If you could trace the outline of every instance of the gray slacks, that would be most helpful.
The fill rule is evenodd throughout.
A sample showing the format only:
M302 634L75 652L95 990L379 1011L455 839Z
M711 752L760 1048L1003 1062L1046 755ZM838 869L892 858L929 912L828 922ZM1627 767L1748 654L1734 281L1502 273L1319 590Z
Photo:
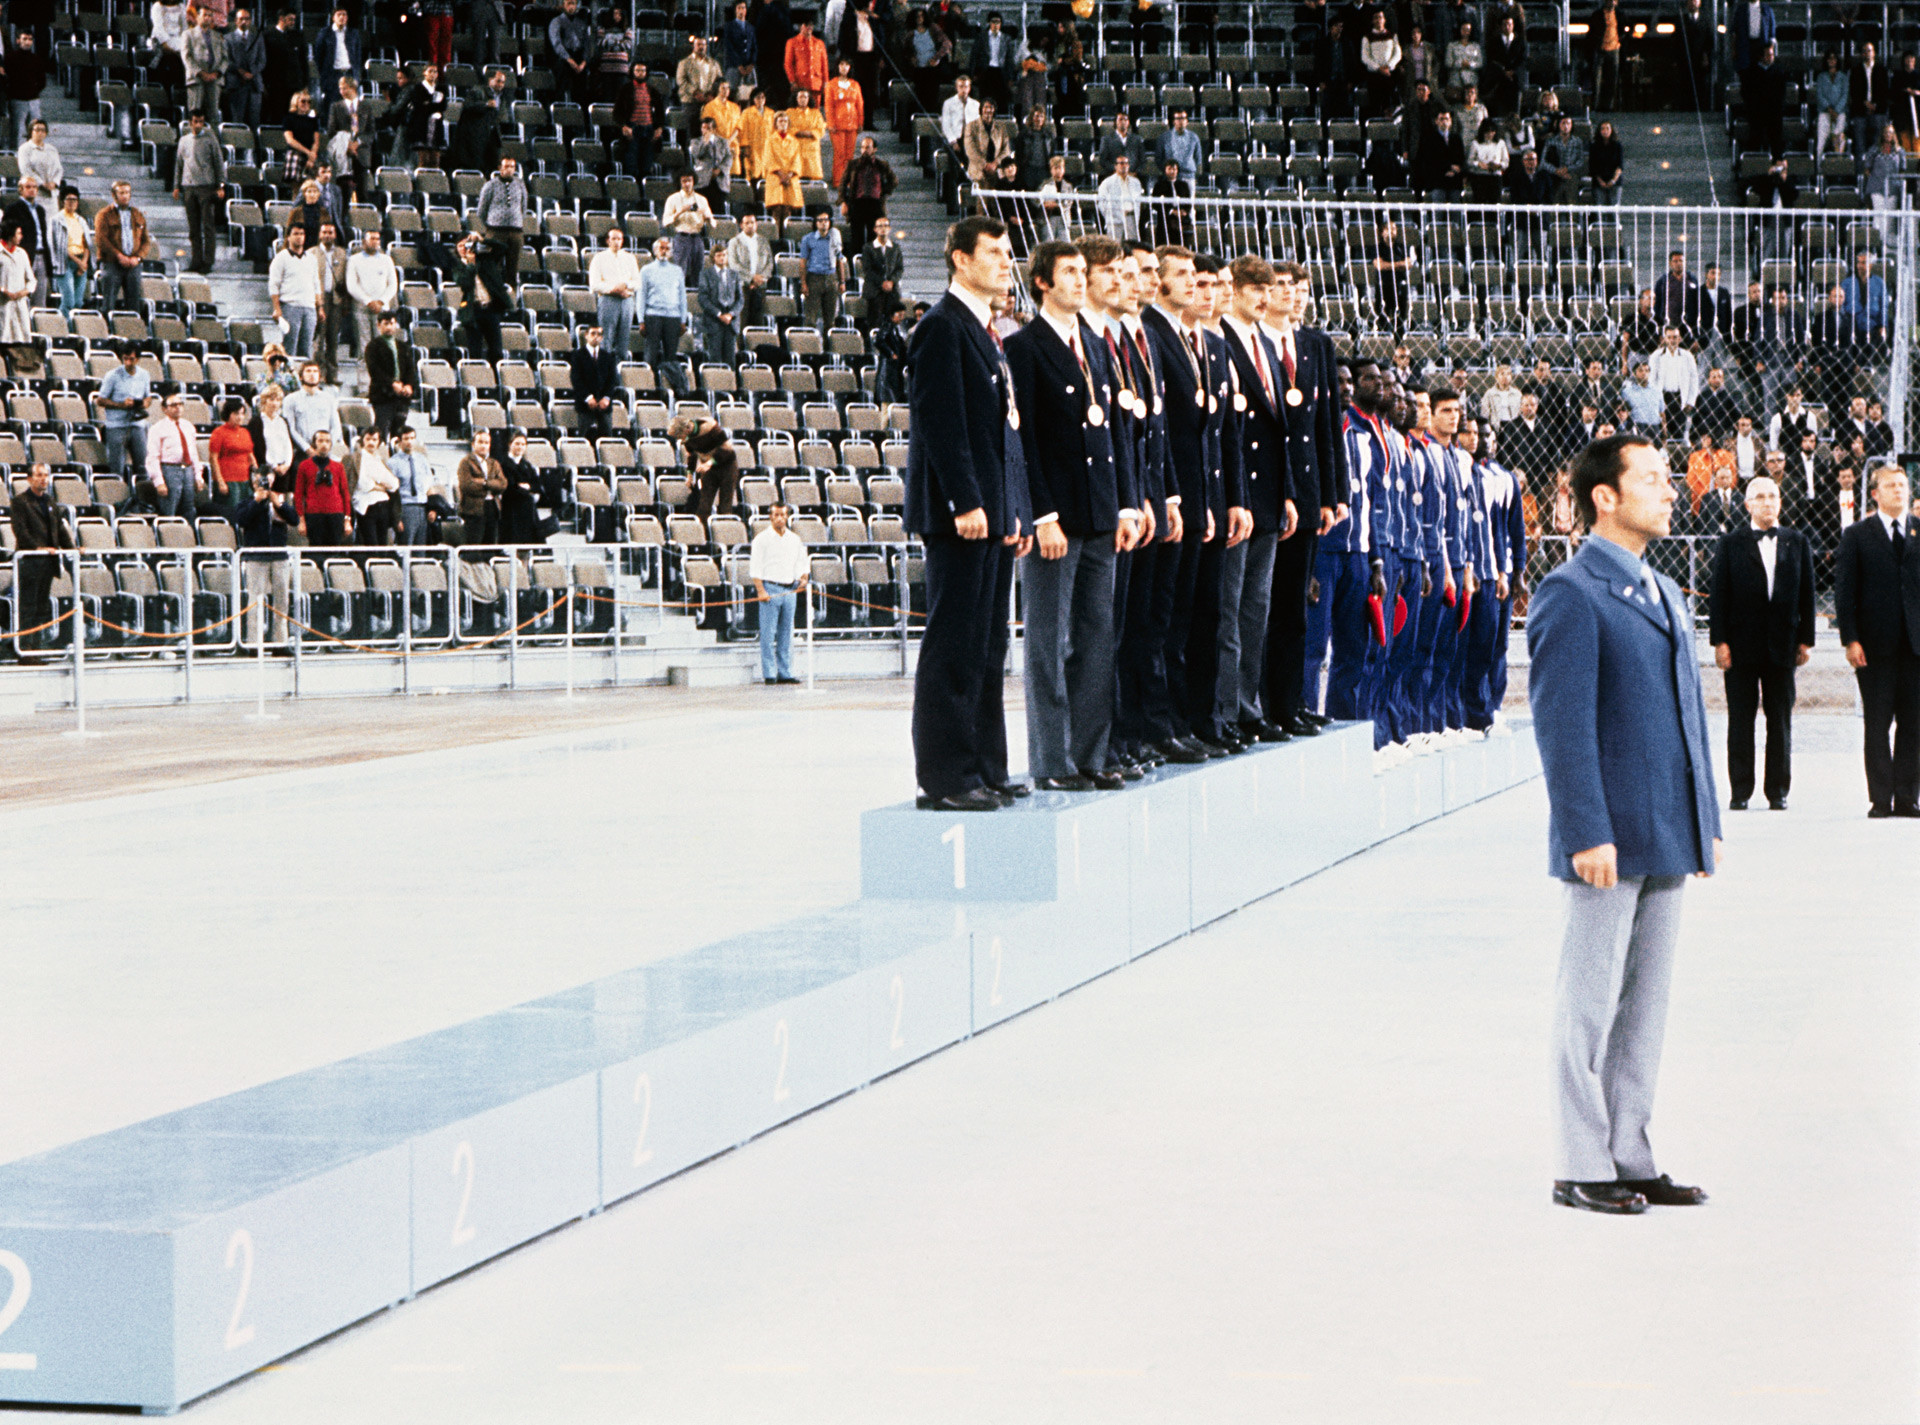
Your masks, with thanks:
M1058 560L1044 560L1036 552L1021 564L1021 574L1026 586L1025 673L1029 774L1036 779L1066 777L1105 767L1115 697L1113 604L1115 555L1111 533L1068 538L1068 551Z
M1268 621L1278 532L1259 533L1222 552L1223 577L1217 638L1218 656L1215 703L1216 718L1223 728L1260 719Z
M1685 876L1622 878L1613 889L1599 890L1579 881L1567 884L1567 918L1555 993L1553 1036L1556 1136L1556 1180L1597 1182L1658 1177L1647 1131L1658 1073Z

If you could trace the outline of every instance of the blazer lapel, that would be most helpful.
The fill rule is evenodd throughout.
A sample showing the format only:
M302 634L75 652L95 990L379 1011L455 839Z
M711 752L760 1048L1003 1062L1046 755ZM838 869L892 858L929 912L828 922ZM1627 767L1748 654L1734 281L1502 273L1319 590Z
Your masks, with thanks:
M1592 554L1588 556L1588 573L1608 587L1613 597L1636 611L1651 624L1663 633L1667 632L1669 622L1668 613L1655 607L1647 595L1644 586L1636 579L1622 571L1606 556Z
M1240 372L1242 390L1252 390L1251 400L1256 401L1271 420L1278 421L1278 413L1269 401L1251 352L1247 350L1238 331L1223 323L1232 360ZM1254 339L1258 341L1262 339L1257 333Z

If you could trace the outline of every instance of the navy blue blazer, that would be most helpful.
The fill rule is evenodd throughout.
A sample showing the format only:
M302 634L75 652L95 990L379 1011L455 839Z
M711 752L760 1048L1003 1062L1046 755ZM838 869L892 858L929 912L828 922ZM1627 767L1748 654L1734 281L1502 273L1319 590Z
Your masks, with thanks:
M1610 842L1617 848L1620 877L1674 876L1711 871L1721 825L1692 630L1677 584L1656 572L1665 607L1655 606L1641 583L1640 560L1604 539L1589 536L1570 561L1539 582L1528 609L1529 695L1550 804L1549 874L1575 880L1573 854Z
M1114 386L1115 400L1110 410L1118 463L1125 463L1127 483L1134 495L1134 508L1153 507L1156 523L1160 517L1158 478L1150 468L1148 444L1150 422L1121 404L1118 398L1123 387L1143 397L1150 412L1153 397L1150 383L1143 375L1139 356L1123 332L1113 336L1111 346L1105 334L1096 339L1107 360L1107 370Z
M1202 330L1203 344L1207 353L1206 374L1209 385L1206 442L1208 481L1208 504L1223 539L1229 507L1245 507L1247 501L1242 457L1237 438L1230 438L1232 381L1231 364L1224 338L1216 332Z
M1227 349L1236 381L1231 404L1242 465L1245 505L1252 515L1255 533L1278 532L1284 525L1284 501L1293 497L1288 458L1288 410L1277 395L1285 380L1275 351L1264 335L1255 334L1276 384L1276 399L1270 402L1253 357L1238 331L1223 322Z
M1118 450L1112 418L1116 410L1106 347L1084 320L1075 320L1096 389L1091 390L1074 354L1044 316L1037 316L1006 341L1006 356L1021 417L1029 501L1033 516L1056 515L1063 533L1079 537L1115 531L1121 508L1137 508L1129 479L1131 465Z
M1341 431L1342 413L1339 405L1337 352L1330 335L1316 328L1297 327L1295 333L1298 358L1296 378L1311 413L1314 469L1318 482L1320 508L1334 508L1346 501L1348 488L1346 445ZM1303 523L1311 526L1315 523L1307 508L1313 501L1303 499L1297 490L1295 495Z
M1205 385L1195 376L1193 352L1184 337L1158 308L1150 307L1141 314L1154 360L1159 368L1164 396L1169 496L1177 496L1182 502L1184 520L1189 524L1196 519L1204 526L1203 508L1207 497L1204 441L1208 419Z
M948 293L917 324L908 342L907 375L911 418L905 511L908 530L918 535L954 535L954 517L981 508L987 513L990 539L1031 530L1021 441L1008 419L1013 402L1011 376L991 335L959 299Z
M1134 388L1147 408L1143 424L1142 461L1136 466L1135 475L1141 499L1152 504L1157 538L1163 537L1167 524L1165 499L1178 493L1168 454L1168 433L1164 386L1152 340L1148 339L1145 355L1140 351L1138 334L1128 333L1133 338L1124 349L1137 382Z

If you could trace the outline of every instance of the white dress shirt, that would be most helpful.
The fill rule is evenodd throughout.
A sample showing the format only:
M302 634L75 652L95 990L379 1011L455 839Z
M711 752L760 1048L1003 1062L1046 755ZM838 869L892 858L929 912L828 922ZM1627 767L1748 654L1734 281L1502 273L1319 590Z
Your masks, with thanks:
M963 137L966 125L979 117L979 105L977 100L969 98L963 102L957 94L946 99L941 111L941 125L943 134L950 145L958 145Z
M1779 541L1778 526L1771 530L1763 531L1754 526L1756 534L1764 534L1773 536L1769 538L1760 538L1756 541L1765 570L1767 595L1770 601L1774 590L1775 574Z
M604 250L596 254L589 265L589 283L591 291L597 296L613 296L615 287L626 287L629 298L638 292L641 272L632 253L623 247L620 251Z
M354 302L364 307L375 301L382 303L384 309L392 309L397 299L399 282L397 270L391 257L384 252L370 253L361 248L348 259L346 275L348 291Z
M749 573L750 577L763 583L785 585L797 584L801 578L810 572L810 558L806 544L790 526L785 532L778 532L769 524L756 535L751 543Z

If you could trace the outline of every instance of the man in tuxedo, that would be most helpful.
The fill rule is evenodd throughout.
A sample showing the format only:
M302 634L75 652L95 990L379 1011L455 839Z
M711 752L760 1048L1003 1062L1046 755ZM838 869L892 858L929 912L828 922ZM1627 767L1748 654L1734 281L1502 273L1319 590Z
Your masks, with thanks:
M965 217L949 229L945 256L952 281L947 294L917 323L909 344L907 374L911 423L906 502L906 527L924 543L927 616L916 675L913 731L920 808L946 811L993 811L1027 790L1008 783L1002 683L1013 560L1032 548L1019 414L1005 360L990 330L994 304L1008 294L1013 256L1004 225L994 218Z
M377 336L366 345L365 360L370 402L373 408L375 428L389 441L408 424L408 416L413 407L419 387L418 361L415 346L401 338L397 313L387 310L377 316Z
M570 379L580 434L590 442L611 434L611 408L620 391L617 354L602 345L603 330L596 324L588 327L583 345L569 354Z
M1746 810L1755 786L1754 717L1764 708L1767 731L1763 789L1770 809L1785 810L1791 781L1791 718L1796 696L1795 669L1809 661L1815 639L1813 555L1805 534L1780 525L1782 491L1769 476L1756 476L1744 491L1750 525L1723 535L1716 550L1709 603L1709 627L1717 667L1723 671L1729 720L1727 751L1732 810Z
M1640 436L1616 436L1590 445L1575 462L1571 489L1591 533L1571 559L1539 582L1528 608L1529 694L1549 802L1549 872L1567 885L1567 915L1556 986L1553 1037L1557 1151L1553 1201L1570 1207L1614 1215L1638 1215L1652 1205L1699 1205L1708 1195L1658 1172L1648 1134L1686 878L1715 871L1721 827L1691 625L1678 585L1647 567L1646 547L1668 531L1675 490L1659 448Z
M1005 344L1017 404L1037 557L1026 564L1025 668L1029 771L1038 790L1082 792L1119 789L1125 780L1107 767L1114 698L1113 634L1115 556L1138 542L1140 524L1126 448L1114 442L1115 387L1104 344L1080 315L1086 300L1086 260L1071 243L1048 240L1036 247L1029 264L1029 284L1040 313Z
M1183 247L1163 247L1157 251L1158 297L1141 315L1164 389L1169 475L1167 503L1169 536L1178 546L1178 554L1163 550L1161 558L1176 559L1170 582L1171 610L1166 624L1165 663L1172 732L1156 748L1171 762L1193 762L1224 753L1222 748L1211 754L1199 740L1189 718L1192 704L1188 662L1203 547L1210 536L1206 448L1210 376L1199 326L1194 255Z
M1245 505L1230 505L1221 612L1217 716L1246 741L1287 741L1292 734L1262 708L1270 608L1276 585L1275 558L1278 545L1299 539L1299 515L1293 480L1296 440L1304 461L1311 461L1311 431L1291 429L1304 402L1287 378L1285 364L1262 330L1276 287L1273 266L1258 256L1241 256L1228 267L1229 307L1222 320L1231 389L1227 438L1237 445ZM1317 503L1316 487L1300 496ZM1284 301L1291 307L1291 283Z
M1838 547L1835 574L1836 618L1849 665L1855 669L1864 708L1864 760L1870 800L1869 817L1920 817L1920 551L1915 548L1920 529L1908 513L1911 495L1908 477L1902 468L1887 463L1872 471L1871 495L1876 510L1847 529Z

